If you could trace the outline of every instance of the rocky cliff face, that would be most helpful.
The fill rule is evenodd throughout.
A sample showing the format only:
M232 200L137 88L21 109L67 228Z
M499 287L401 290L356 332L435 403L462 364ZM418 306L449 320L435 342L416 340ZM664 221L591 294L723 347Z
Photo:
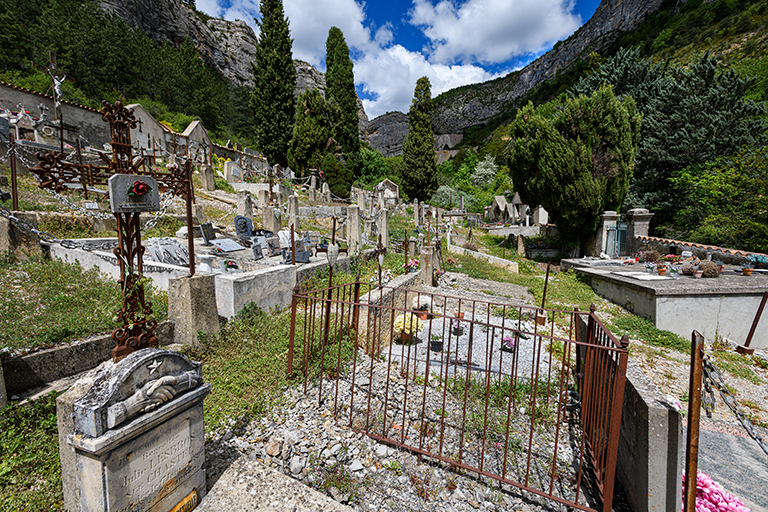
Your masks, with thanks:
M663 0L603 0L591 19L567 40L559 43L549 52L519 71L492 81L452 90L436 98L433 119L433 130L436 135L448 134L449 144L457 144L461 139L460 133L472 126L483 125L495 116L511 108L515 102L531 89L567 69L579 59L584 58L592 51L600 52L614 42L621 32L633 30L651 13L658 9ZM395 155L396 148L401 148L408 129L403 130L399 118L391 112L371 121L369 125L370 144L376 149ZM446 145L444 137L438 137L438 148L453 147ZM387 134L383 139L377 134ZM374 126L377 133L374 138Z
M181 0L102 0L99 7L106 12L113 13L123 19L131 26L141 30L155 41L166 40L177 46L189 38L205 60L215 67L226 77L237 84L252 87L251 62L255 60L256 36L253 30L242 20L233 22L212 18L203 19ZM297 82L294 95L311 88L319 88L324 97L325 85L325 76L306 62L294 61L297 72ZM367 135L368 118L363 109L362 102L358 97L359 131L363 140Z
M374 119L368 125L368 140L372 147L382 152L385 157L401 155L403 151L403 143L407 135L409 127L409 119L407 115L397 111L387 113Z
M593 51L599 52L614 42L621 32L633 30L651 13L658 9L663 0L602 0L593 17L567 40L559 43L549 52L519 71L496 80L448 93L436 99L433 120L433 130L439 134L460 133L472 126L484 124L534 87L568 69L582 55L586 56Z
M256 36L252 29L243 21L230 22L213 18L205 21L184 3L178 0L102 0L100 6L103 11L116 14L131 26L139 29L156 41L166 40L177 46L189 38L205 60L221 71L224 76L240 85L251 85L250 63L255 55Z

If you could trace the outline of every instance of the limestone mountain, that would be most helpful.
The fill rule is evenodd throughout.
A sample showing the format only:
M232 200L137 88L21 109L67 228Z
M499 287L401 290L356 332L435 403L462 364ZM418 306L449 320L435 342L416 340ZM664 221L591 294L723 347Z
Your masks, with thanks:
M435 99L435 111L433 117L433 131L438 134L460 133L473 126L483 125L496 116L516 109L519 101L529 90L567 70L580 60L587 59L591 52L600 52L613 43L622 33L633 30L651 13L658 9L663 0L602 0L593 17L565 41L557 43L553 49L524 68L498 79L480 84L461 87L442 94Z
M633 30L662 5L662 0L602 0L593 17L565 41L558 42L553 49L521 70L491 81L456 88L437 96L434 101L433 128L437 140L443 135L448 135L451 142L459 141L468 128L481 127L500 117L510 118L528 91L566 71L580 61L589 59L589 53L603 51L617 40L622 34ZM402 143L407 133L407 125L403 125L402 117L390 112L371 121L369 125L369 136L372 146L388 156L401 154Z
M253 30L245 21L239 20L232 22L207 16L195 10L181 0L102 0L99 5L103 11L117 15L129 25L140 30L156 41L167 41L175 46L180 46L187 38L191 41L203 59L220 71L224 77L237 84L249 87L253 86L250 64L255 57L257 38ZM307 89L318 88L324 97L325 88L325 75L306 62L293 61L298 75L294 96ZM368 119L363 108L362 101L358 98L359 129L361 138L366 138Z

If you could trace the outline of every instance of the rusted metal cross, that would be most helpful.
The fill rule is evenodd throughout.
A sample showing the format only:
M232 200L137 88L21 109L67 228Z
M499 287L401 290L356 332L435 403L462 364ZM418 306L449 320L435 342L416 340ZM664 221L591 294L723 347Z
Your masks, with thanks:
M38 166L29 170L39 177L39 187L60 192L65 189L67 184L79 184L84 188L97 185L106 186L110 177L119 174L124 174L153 177L160 191L169 191L175 195L186 195L188 233L193 233L191 206L192 197L191 162L187 161L183 169L177 166L166 172L161 172L146 165L144 156L134 160L130 132L137 124L131 109L127 109L118 101L112 104L103 101L102 119L110 124L112 155L110 160L103 152L99 154L105 165L101 166L66 161L64 153L38 153ZM124 327L113 330L112 337L118 345L112 350L113 360L118 361L134 351L149 347L158 347L158 341L153 332L159 322L152 318L152 304L144 297L143 262L144 248L141 243L139 211L117 212L113 209L117 222L119 245L114 251L121 271L120 282L123 294L122 307L116 312ZM193 237L189 235L190 276L194 275L194 246Z

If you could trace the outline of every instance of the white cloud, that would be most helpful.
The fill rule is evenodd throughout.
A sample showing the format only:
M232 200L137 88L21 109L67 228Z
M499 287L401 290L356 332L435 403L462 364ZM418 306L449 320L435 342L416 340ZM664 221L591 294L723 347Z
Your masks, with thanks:
M458 86L486 81L498 77L477 66L469 65L455 65L433 64L427 61L422 54L410 51L399 45L395 45L377 52L366 54L355 63L355 78L357 83L362 86L366 93L375 96L374 100L363 99L366 114L372 119L387 112L397 110L407 113L413 96L416 82L422 76L428 76L432 87L432 97Z
M405 20L372 20L366 17L365 3L361 0L284 0L285 15L289 18L294 58L306 61L324 71L325 45L329 28L335 26L341 29L352 53L356 85L374 99L363 99L366 112L370 119L393 110L408 112L417 78L429 76L433 96L459 86L486 81L508 73L492 74L474 63L503 63L518 57L541 53L557 40L567 37L580 26L581 20L573 13L574 0L465 0L441 0L434 4L429 0L414 0ZM258 32L253 18L259 16L259 0L200 0L196 0L197 8L212 16L244 20ZM422 31L430 44L421 52L410 50L394 42L401 23L411 23ZM387 0L405 4L410 0Z
M469 0L457 6L455 0L442 0L433 5L432 0L414 0L410 14L410 23L421 28L431 43L424 49L430 57L429 61L446 64L463 61L467 62L495 63L504 62L513 57L528 54L538 54L549 48L553 43L570 35L582 24L579 16L573 13L575 0Z
M294 58L306 61L317 67L324 63L325 53L325 44L329 29L333 26L338 27L342 32L348 46L363 50L370 47L372 38L370 30L365 26L365 16L363 6L354 0L292 0L284 2L285 12L289 19L291 34L294 40L293 49Z

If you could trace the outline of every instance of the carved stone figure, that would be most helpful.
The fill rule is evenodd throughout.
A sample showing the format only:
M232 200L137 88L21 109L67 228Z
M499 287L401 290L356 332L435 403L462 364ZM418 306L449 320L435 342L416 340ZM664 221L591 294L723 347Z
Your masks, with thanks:
M115 403L108 408L107 425L110 430L138 414L148 412L158 407L183 391L194 388L199 384L194 370L179 375L169 375L148 382L143 386L135 391L135 393L124 401Z

